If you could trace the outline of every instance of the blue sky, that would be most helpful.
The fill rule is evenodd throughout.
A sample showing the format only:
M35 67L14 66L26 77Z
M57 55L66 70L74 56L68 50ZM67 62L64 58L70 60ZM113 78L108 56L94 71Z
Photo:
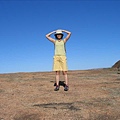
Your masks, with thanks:
M63 29L68 30L72 32L71 38L69 40L66 45L67 50L67 54L68 64L69 70L81 70L98 68L102 68L111 67L114 63L120 59L120 1L116 0L105 1L93 0L64 0L60 1L54 0L39 0L31 1L33 0L28 1L28 0L23 1L15 0L12 1L8 0L0 0L0 73L26 72L48 71L52 71L53 58L54 52L54 45L46 39L45 35L50 32L57 29Z

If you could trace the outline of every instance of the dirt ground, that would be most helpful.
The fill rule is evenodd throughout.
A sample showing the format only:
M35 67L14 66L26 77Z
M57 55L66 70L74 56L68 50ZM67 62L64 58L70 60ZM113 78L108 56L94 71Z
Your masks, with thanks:
M18 73L4 74L0 74L0 120L67 120L120 120L120 74L117 70L113 69L98 69L94 70L87 70L81 71L83 70L70 71L68 72L69 80L69 91L65 91L62 85L59 91L54 91L54 87L55 73L53 72L44 72ZM63 83L64 79L61 73L61 80Z

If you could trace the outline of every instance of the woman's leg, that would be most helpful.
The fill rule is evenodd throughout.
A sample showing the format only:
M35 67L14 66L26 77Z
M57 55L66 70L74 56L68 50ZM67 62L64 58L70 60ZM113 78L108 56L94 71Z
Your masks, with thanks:
M60 73L60 71L56 71L56 85L59 86Z
M56 86L54 90L54 91L58 91L59 89L59 81L60 75L60 71L56 71Z
M65 83L68 87L68 78L67 71L63 71L64 79L65 79Z
M63 71L63 73L65 80L65 84L64 91L68 91L69 90L68 83L69 85L68 80L67 71Z

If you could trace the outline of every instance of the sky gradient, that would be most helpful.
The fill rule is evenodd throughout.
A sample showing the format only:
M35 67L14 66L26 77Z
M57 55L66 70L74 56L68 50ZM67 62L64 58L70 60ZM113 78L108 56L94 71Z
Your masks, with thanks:
M54 0L44 0L46 1L41 0L37 1L28 0L22 1L16 0L10 1L0 0L0 73L28 72L48 71L52 71L53 58L54 52L54 46L51 42L46 39L45 35L50 32L57 29L64 29L72 32L71 38L69 40L66 45L67 53L68 66L69 70L81 70L90 69L111 67L114 63L120 59L120 1L116 0L111 1L105 0L107 1L91 0L82 1L80 0L70 0L72 1L64 0L60 1Z

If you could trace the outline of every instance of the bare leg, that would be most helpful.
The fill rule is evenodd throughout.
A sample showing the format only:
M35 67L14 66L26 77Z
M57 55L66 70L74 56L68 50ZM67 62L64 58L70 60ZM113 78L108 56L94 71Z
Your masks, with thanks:
M60 71L56 71L56 85L59 85L60 73Z
M64 78L65 80L65 84L68 85L68 80L67 71L63 71Z

